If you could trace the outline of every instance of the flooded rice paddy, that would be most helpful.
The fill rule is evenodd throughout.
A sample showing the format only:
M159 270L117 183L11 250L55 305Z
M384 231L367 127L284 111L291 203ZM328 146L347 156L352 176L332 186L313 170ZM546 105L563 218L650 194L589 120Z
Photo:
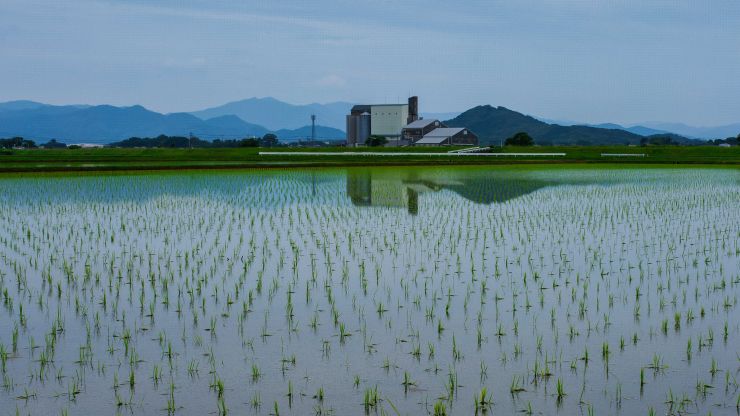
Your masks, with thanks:
M409 168L251 171L247 172L15 177L0 178L0 411L2 415L184 414L339 415L368 414L407 415L535 414L592 415L737 414L740 403L740 312L740 171L736 169L611 169L529 168Z

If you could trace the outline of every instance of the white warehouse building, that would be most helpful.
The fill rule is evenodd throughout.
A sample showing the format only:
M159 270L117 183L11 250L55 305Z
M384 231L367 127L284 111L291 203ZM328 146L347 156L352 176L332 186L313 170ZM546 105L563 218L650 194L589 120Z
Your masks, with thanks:
M385 136L389 141L398 140L400 139L402 129L406 125L408 120L409 108L408 104L384 104L380 105L372 105L370 113L372 122L371 127L371 135L378 136Z

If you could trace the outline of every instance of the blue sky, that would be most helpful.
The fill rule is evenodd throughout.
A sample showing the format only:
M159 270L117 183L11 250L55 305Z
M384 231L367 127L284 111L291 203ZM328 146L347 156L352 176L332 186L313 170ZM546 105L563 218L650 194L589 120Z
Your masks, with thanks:
M168 0L1 0L0 5L0 101L27 99L60 104L77 103L126 105L139 104L161 112L190 111L253 96L271 96L293 103L342 101L379 102L403 100L409 93L420 95L422 110L435 112L463 110L479 104L497 105L548 118L589 122L672 121L700 125L740 122L740 2L735 0L687 1L635 0L613 1L516 0L506 1L365 0L268 1Z

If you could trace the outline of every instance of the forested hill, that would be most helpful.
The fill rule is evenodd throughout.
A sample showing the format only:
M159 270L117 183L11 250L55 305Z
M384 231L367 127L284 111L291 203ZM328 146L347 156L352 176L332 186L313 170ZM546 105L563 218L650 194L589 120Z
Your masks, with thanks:
M609 129L578 125L570 126L563 126L544 122L527 115L502 107L494 107L490 105L484 105L475 107L444 123L451 127L466 127L479 136L481 144L497 144L519 132L527 132L539 145L612 145L639 144L646 137L619 129ZM671 140L676 143L689 144L696 142L676 134L665 138L657 136L647 136L649 140L662 139Z

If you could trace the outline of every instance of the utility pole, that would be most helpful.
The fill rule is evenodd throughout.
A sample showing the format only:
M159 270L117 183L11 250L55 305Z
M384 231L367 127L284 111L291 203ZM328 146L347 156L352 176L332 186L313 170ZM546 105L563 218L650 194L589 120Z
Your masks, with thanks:
M313 114L311 116L312 125L311 136L312 141L315 141L316 139L315 126L316 116L317 115Z
M192 149L192 142L193 136L192 132L189 132L189 149L193 150Z

